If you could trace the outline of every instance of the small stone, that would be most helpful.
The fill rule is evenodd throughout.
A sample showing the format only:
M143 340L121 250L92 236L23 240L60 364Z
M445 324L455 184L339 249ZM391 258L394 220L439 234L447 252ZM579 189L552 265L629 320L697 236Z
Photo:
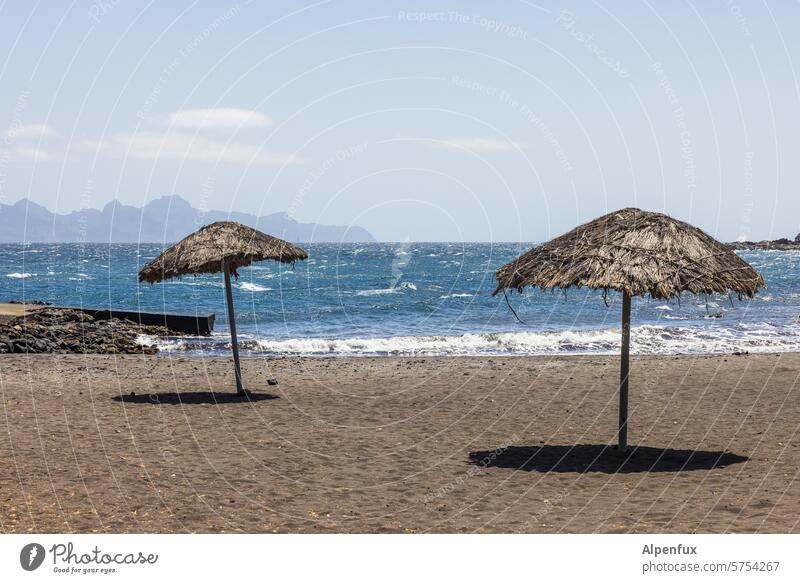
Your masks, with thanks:
M268 385L273 386L278 385L278 380L273 378L269 379L268 380Z

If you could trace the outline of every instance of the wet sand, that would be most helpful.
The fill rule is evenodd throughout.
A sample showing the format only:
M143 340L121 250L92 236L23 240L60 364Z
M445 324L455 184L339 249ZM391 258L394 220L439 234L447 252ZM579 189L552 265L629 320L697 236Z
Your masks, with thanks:
M0 364L0 532L800 532L800 354L633 358L629 443L640 446L628 458L602 444L613 443L617 420L618 357L244 359L244 380L260 397L249 402L230 397L234 379L229 359L156 356L3 355Z

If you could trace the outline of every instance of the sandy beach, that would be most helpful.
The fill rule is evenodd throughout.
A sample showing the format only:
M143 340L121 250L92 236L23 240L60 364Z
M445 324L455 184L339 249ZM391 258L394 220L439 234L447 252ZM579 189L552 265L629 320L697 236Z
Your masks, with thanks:
M641 447L627 460L602 445L613 442L617 414L615 388L619 365L616 357L376 358L330 359L244 359L244 378L260 398L250 403L228 398L233 381L229 359L158 356L5 355L0 362L0 454L5 470L0 478L0 531L14 532L800 532L800 401L797 397L800 354L635 358L632 376L630 442Z

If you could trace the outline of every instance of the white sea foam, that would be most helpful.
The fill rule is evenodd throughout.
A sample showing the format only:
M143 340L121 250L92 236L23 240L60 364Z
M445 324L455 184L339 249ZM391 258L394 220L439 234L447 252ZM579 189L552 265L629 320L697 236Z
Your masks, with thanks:
M293 356L384 356L528 355L613 354L618 354L621 336L618 328L609 329L467 334L456 336L402 336L378 338L300 338L281 340L258 338L243 338L241 344L242 350L265 354ZM730 353L739 350L754 352L777 352L800 351L800 326L762 327L710 328L648 325L632 328L631 350L635 354L683 354ZM182 350L215 352L229 350L229 341L226 335L216 335L210 339L199 339L195 342L170 339L153 339L154 343L167 352Z
M296 339L280 341L258 340L253 343L253 348L266 353L300 355L334 355L349 356L372 355L456 355L505 354L542 354L558 352L561 345L574 345L577 338L570 339L570 333L549 336L532 333L500 333L498 334L467 334L460 336L416 336L376 338L322 339ZM610 351L615 334L609 331L606 338L603 333L588 341L587 346L592 346L596 349L602 349L605 343Z
M440 299L461 298L472 297L474 297L474 294L464 293L454 293L452 294L448 294L440 296Z
M411 282L403 282L393 287L363 290L356 291L354 295L359 296L372 296L393 294L406 290L417 291L417 285Z
M136 344L142 346L150 346L156 344L157 337L145 334L138 334L135 340Z
M263 286L250 282L241 282L238 287L243 290L253 292L258 292L269 291L273 288Z
M36 276L36 274L34 273L29 273L25 272L25 273L14 272L6 275L6 277L19 279L23 279Z
M195 346L185 340L176 338L163 338L151 335L143 334L138 334L135 340L136 344L143 346L156 346L160 352L165 353L184 351L185 350L195 348Z
M383 295L396 293L400 290L397 288L384 288L380 289L374 289L362 290L355 292L355 296L370 296Z

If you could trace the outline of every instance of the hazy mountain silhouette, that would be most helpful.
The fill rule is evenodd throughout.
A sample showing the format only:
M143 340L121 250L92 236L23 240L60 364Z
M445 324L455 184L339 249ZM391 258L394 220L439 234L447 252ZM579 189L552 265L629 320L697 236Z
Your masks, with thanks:
M101 209L84 209L66 214L57 214L25 198L11 205L0 204L0 243L19 242L156 242L160 243L177 241L201 226L220 220L233 220L259 229L269 234L294 242L374 242L374 237L362 227L333 226L299 222L282 212L259 217L251 214L220 211L203 212L192 207L190 203L176 194L156 199L139 208L114 201L107 204Z

